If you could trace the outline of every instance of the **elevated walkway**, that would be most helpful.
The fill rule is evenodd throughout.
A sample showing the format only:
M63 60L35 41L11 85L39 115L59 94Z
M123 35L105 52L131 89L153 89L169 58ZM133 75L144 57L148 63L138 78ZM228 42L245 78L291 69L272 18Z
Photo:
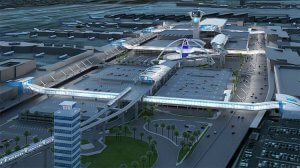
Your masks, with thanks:
M149 96L145 96L143 99L144 102L151 103L166 105L189 107L196 107L219 108L225 109L246 110L250 110L255 111L273 109L277 109L291 111L295 111L300 112L300 100L294 97L287 95L279 94L281 95L276 96L277 101L270 101L258 103L249 103L233 102L229 102L210 100L195 99L175 98L169 97ZM93 98L106 99L113 100L109 103L112 103L119 95L118 93L103 92L99 92L79 90L64 89L48 88L39 86L23 80L23 88L42 94L56 95L67 96L74 96L78 97ZM125 91L122 95L127 93L132 88L123 90Z

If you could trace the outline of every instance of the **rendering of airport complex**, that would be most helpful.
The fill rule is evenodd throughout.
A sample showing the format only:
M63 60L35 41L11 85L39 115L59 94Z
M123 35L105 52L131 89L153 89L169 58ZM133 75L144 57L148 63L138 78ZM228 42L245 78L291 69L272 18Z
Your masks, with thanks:
M0 168L173 168L300 168L300 1L294 0L179 0L175 1L134 0L0 0Z

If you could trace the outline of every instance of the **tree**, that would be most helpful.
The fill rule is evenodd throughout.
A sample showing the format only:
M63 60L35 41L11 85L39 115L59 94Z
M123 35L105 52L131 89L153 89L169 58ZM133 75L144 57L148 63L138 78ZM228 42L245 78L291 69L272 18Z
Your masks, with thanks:
M16 145L18 146L15 146L15 151L17 151L21 149L20 146Z
M156 128L156 134L157 132L157 128L160 126L157 124L158 123L154 124L155 130Z
M179 136L179 132L176 130L174 134L175 134L176 142L177 145L177 137Z
M16 146L18 146L18 142L20 141L20 137L18 136L17 136L14 138Z
M145 162L147 161L147 157L144 155L140 157L140 162L141 160L142 166L144 168L145 166Z
M35 143L39 142L39 138L37 137L35 137L32 139L34 143Z
M143 116L143 120L146 122L147 122L148 116Z
M124 135L126 136L127 132L129 129L130 128L126 125L123 127L124 131Z
M151 140L152 140L152 136L150 135L148 135L147 138L149 142L149 145Z
M10 145L10 143L9 142L5 142L4 147L5 145L5 150L7 150L7 149Z
M155 140L153 140L150 142L156 146L157 145L157 141Z
M144 132L140 132L140 133L141 141L144 135Z
M193 133L193 134L196 138L198 135L198 131L196 129Z
M169 125L167 125L166 128L168 132L168 139L169 137L169 132L171 128L171 126Z
M116 141L118 138L118 130L119 132L118 128L114 128L111 130L115 133Z
M53 128L51 126L48 130L48 132L49 132L52 137L53 135Z
M120 168L127 168L127 165L124 163L123 162L120 166Z
M185 145L183 148L184 151L188 151L190 149L189 145Z
M136 161L132 161L131 163L131 167L134 168L138 168L139 167L139 163Z
M149 146L152 151L155 151L155 146L152 142L150 145L151 146Z
M151 107L151 112L154 113L155 111L155 109L153 105Z
M149 168L151 165L151 159L153 155L153 152L151 151L147 151L146 154L148 158L148 160Z
M147 123L148 130L151 130L149 129L150 123L150 118L148 117L146 121Z
M30 136L30 132L29 131L25 131L24 134L26 142L26 146L28 143L28 136Z
M7 155L11 154L11 150L9 149L5 151L6 155Z
M184 139L184 142L186 140L187 136L187 132L183 132L183 135L182 135Z
M135 135L137 128L135 127L132 128L134 137L135 140Z
M187 138L186 136L187 140L188 141L190 137L190 135L187 131Z
M172 139L173 141L174 132L176 128L174 124L172 126L171 124L172 135Z
M163 123L161 123L160 126L162 130L162 134L163 136L163 131L165 127L165 124Z
M194 135L196 140L198 140L198 136L200 135L198 131L199 130L195 130L193 133L193 135Z
M185 140L181 140L183 141L180 141L180 145L181 145L183 149L184 147L186 144L185 145Z
M188 139L192 142L196 141L195 140L195 136L192 136Z

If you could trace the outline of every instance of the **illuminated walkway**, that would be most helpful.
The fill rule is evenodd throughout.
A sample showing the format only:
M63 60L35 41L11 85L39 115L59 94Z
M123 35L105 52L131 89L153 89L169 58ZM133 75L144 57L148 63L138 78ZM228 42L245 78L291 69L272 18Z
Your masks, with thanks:
M164 105L180 106L197 107L219 108L226 109L246 110L257 111L261 110L274 109L279 109L280 107L279 102L273 101L269 102L255 103L247 103L233 102L215 101L211 100L193 99L178 98L166 97L150 96L148 96L143 99L144 102L159 104Z
M59 88L50 88L42 87L38 85L28 83L24 83L23 86L23 88L40 94L53 95L67 96L82 97L89 98L108 99L113 99L120 94L117 93L103 92L97 92L81 90L75 90Z
M194 99L176 98L168 97L150 96L146 96L143 98L143 102L159 104L166 105L178 106L191 107L197 107L220 108L225 109L248 110L255 111L273 109L288 108L292 107L292 109L299 109L300 105L299 100L293 97L286 95L280 96L280 100L276 101L265 102L257 103L249 103L233 102L229 102L210 100ZM28 89L34 92L42 94L53 95L69 96L80 97L91 98L108 99L110 100L115 98L119 95L118 93L100 92L89 91L79 90L48 88L39 86L34 84L24 83L23 86L24 89Z

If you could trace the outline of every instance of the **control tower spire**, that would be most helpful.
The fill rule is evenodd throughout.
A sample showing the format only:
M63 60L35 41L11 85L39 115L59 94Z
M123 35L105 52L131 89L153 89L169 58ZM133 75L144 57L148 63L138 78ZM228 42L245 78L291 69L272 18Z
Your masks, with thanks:
M193 39L200 39L200 22L202 17L205 13L199 9L195 9L197 10L193 10L192 12L189 12L189 14L192 20L193 28Z

